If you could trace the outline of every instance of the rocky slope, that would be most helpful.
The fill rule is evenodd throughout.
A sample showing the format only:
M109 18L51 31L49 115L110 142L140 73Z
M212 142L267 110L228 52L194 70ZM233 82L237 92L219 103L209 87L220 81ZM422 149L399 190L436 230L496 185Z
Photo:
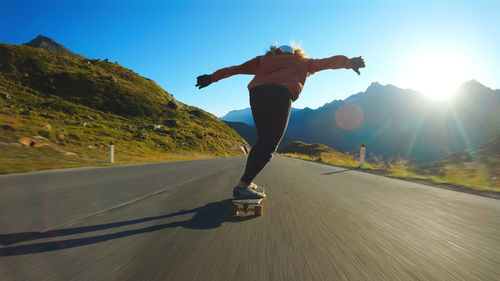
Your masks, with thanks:
M5 144L24 143L26 138L31 139L27 144L37 148L42 143L55 151L72 153L77 157L96 160L103 159L110 141L116 145L118 154L122 153L123 159L129 159L133 162L163 159L162 154L193 154L228 155L243 154L242 146L247 146L245 140L215 116L201 109L184 104L175 100L171 94L164 90L152 80L145 78L124 67L106 60L80 59L64 53L26 46L12 45L0 43L0 145L0 150L6 151L15 147ZM30 151L27 158L37 157ZM44 156L52 155L49 150ZM5 157L9 153L0 153Z

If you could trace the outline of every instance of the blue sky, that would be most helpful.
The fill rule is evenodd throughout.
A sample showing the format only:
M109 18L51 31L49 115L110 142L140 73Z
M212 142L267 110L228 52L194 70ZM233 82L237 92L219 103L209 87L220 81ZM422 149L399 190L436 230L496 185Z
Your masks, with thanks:
M108 58L144 76L154 80L181 102L200 107L218 116L222 116L230 110L248 107L248 92L246 86L253 76L241 75L222 80L200 91L194 87L197 75L212 73L219 68L239 64L263 53L272 43L286 44L293 40L303 48L309 57L320 58L341 54L351 57L363 55L367 66L360 77L350 70L329 70L317 73L308 78L301 96L292 106L299 108L307 107L316 108L335 99L343 99L350 95L364 90L374 81L422 91L431 91L437 87L431 80L447 81L452 85L474 79L491 88L500 89L500 24L497 13L500 9L500 1L438 1L263 1L127 1L40 1L4 0L0 12L0 42L18 44L28 42L39 34L48 36L72 50L89 58Z

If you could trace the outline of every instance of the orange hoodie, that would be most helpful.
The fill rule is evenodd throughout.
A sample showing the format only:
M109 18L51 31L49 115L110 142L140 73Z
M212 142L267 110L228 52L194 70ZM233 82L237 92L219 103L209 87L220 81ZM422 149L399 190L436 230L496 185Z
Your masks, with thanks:
M288 53L277 54L279 55L265 56L259 56L240 65L220 69L210 75L212 82L216 82L222 79L238 74L255 74L254 79L248 84L248 90L256 86L268 83L275 83L284 86L290 91L293 101L297 100L299 96L307 77L319 71L328 69L351 68L350 61L347 57L340 55L322 59L303 59L295 55Z

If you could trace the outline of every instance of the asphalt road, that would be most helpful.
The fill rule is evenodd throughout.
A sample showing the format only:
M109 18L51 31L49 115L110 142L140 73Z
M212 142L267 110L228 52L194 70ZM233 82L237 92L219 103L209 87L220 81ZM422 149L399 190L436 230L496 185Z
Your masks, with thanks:
M228 158L170 163L62 170L0 176L0 276L4 280L303 280L500 280L500 200L493 199L290 158L276 157L256 179L256 183L266 188L268 198L263 202L264 216L231 218L227 211L232 188L243 172L245 158Z

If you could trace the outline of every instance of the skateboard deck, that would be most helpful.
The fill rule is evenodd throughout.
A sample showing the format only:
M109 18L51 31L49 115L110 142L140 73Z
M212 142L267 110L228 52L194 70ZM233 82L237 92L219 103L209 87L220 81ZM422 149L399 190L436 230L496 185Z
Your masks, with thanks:
M232 205L230 205L230 214L233 216L238 215L243 212L246 214L247 213L251 211L253 211L256 216L262 216L263 214L263 206L259 204L261 203L263 199L243 199L233 198L232 203Z

